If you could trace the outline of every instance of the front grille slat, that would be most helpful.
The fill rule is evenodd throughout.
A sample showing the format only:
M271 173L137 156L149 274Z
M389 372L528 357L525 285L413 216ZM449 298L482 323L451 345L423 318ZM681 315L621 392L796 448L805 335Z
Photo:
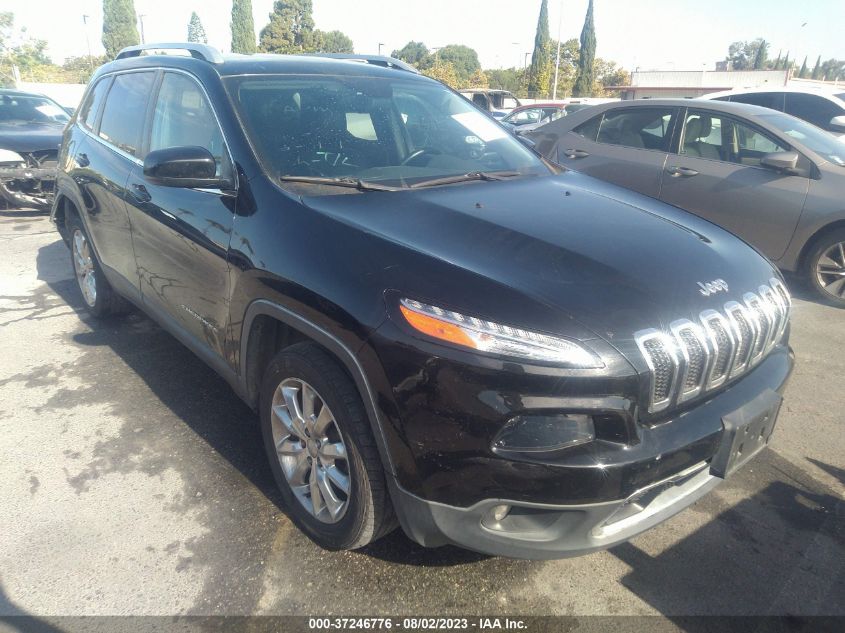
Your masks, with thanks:
M654 328L635 333L635 340L648 365L650 374L649 413L659 412L723 385L729 380L741 375L760 362L781 340L788 326L791 304L791 299L784 285L778 279L772 279L769 286L764 285L757 289L759 294L745 293L742 303L730 301L725 304L724 311L706 310L700 314L697 323L684 319L672 322L669 333Z

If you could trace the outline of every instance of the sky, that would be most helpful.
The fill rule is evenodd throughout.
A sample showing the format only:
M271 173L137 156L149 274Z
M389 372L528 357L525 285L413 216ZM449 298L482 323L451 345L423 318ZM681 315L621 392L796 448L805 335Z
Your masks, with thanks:
M614 61L629 70L712 70L716 61L724 59L731 42L763 37L770 42L770 56L775 57L781 49L800 63L806 54L812 67L817 57L845 59L845 37L841 36L845 15L845 0L595 0L597 56ZM380 46L386 55L411 40L422 41L430 48L456 43L475 48L484 68L523 66L526 51L532 51L540 0L313 0L315 24L322 30L340 29L352 38L357 53L377 53ZM17 26L25 26L29 35L48 41L48 52L55 62L87 53L86 32L93 54L102 54L101 34L102 20L101 0L0 0L0 10L14 12ZM136 12L143 17L145 41L184 41L191 12L198 12L210 43L225 51L229 50L231 0L135 0ZM559 22L563 41L580 35L588 0L548 0L551 37L557 37ZM252 0L257 33L267 23L273 0ZM83 14L89 15L87 28L83 22Z

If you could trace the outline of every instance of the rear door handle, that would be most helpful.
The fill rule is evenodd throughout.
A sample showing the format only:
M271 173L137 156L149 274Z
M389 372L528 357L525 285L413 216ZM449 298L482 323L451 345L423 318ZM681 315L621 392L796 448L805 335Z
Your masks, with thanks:
M669 166L666 170L671 176L676 177L693 177L699 175L699 171L687 167Z
M562 153L568 158L573 159L584 158L589 156L590 154L584 150L576 149L567 149Z
M152 199L151 195L143 184L138 183L134 183L130 185L130 193L135 200L140 203L144 203L148 202Z

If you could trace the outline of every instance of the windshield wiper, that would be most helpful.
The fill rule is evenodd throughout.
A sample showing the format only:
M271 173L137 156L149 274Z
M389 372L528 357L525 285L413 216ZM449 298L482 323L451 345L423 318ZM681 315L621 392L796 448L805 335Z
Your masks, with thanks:
M491 172L477 171L464 174L443 177L425 180L410 185L410 188L417 188L434 186L450 184L469 181L498 181L523 175L521 172L513 171L501 171Z
M285 182L296 182L353 188L363 191L399 191L404 188L379 184L371 181L346 177L337 178L325 177L293 176L280 176L279 180Z

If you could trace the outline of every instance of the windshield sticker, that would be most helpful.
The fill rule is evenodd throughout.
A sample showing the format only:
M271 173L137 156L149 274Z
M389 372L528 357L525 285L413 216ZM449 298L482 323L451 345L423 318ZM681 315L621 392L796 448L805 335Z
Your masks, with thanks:
M468 130L475 136L479 138L486 143L503 138L507 137L507 132L497 124L478 112L470 111L452 115L452 118Z

